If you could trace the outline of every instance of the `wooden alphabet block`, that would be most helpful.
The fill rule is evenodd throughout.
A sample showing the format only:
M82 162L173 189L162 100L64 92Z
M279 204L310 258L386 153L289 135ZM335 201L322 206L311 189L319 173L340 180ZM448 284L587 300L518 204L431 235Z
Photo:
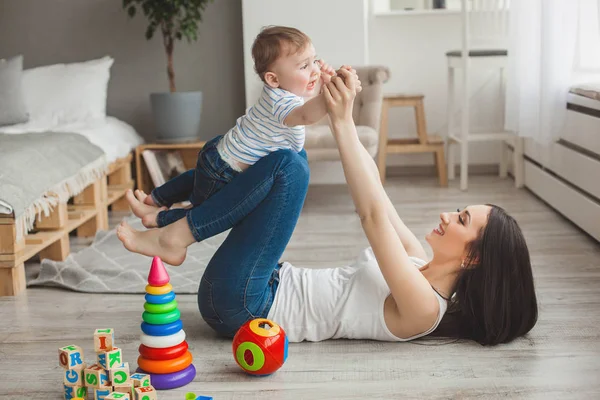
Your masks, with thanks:
M67 400L73 400L77 398L86 398L87 396L87 388L83 386L79 385L70 386L68 385L64 385L64 399Z
M157 400L157 393L153 386L146 386L142 387L139 387L135 388L136 398L135 400Z
M127 393L112 392L109 396L105 397L106 400L117 400L115 399L124 400L131 400L130 397L131 396Z
M71 369L78 368L83 365L84 354L82 348L75 345L65 346L66 347L59 348L58 352L59 356L59 365L66 369Z
M107 372L100 366L96 364L84 369L85 385L90 388L103 388L111 385L110 384Z
M94 333L94 347L96 353L105 352L109 351L113 349L114 341L114 328L106 328L104 329L96 329Z
M113 390L114 392L125 393L129 394L131 400L135 400L134 384L132 380L130 378L129 380L121 384L114 384L113 382Z
M108 370L116 367L122 365L122 352L120 348L114 347L113 346L112 350L106 352L102 352L97 354L97 360L99 365Z
M131 376L130 377L134 385L134 387L142 387L151 386L151 382L150 375L146 374L136 373L135 374L131 374Z
M129 364L126 362L119 366L109 369L109 378L113 386L121 384L126 382L129 380L130 374Z
M85 386L84 379L84 369L88 366L84 363L76 368L65 370L64 375L64 385L69 386Z
M109 387L96 388L90 389L93 390L94 398L92 399L97 400L104 400L113 392L112 387L108 386Z

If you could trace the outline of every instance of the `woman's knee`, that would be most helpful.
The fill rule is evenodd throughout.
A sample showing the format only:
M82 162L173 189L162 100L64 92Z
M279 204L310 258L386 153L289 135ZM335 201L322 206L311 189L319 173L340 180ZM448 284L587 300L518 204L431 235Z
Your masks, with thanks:
M279 173L283 174L287 177L292 177L294 181L307 186L310 175L310 171L304 150L302 150L303 154L294 151L289 149L282 149L270 154L277 158L280 163Z

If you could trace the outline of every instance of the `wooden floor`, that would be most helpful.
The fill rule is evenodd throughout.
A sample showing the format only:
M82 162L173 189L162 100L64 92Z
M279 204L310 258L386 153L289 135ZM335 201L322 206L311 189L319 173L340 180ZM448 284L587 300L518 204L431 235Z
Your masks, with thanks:
M469 193L460 192L455 180L449 189L440 189L433 178L391 178L385 185L400 214L421 238L438 224L438 212L477 203L491 202L504 207L516 217L526 234L533 261L540 308L539 322L529 336L507 345L487 348L468 342L452 342L428 339L410 343L387 343L340 340L290 345L290 356L282 369L270 377L254 378L241 373L232 358L230 341L216 338L200 318L194 295L178 296L180 310L198 373L195 380L185 388L160 392L159 399L184 399L184 393L190 391L220 399L420 399L455 398L600 399L600 245L550 209L527 191L514 189L511 181L485 176L470 177ZM93 329L112 326L116 331L116 342L132 367L136 365L143 297L139 295L94 295L50 289L30 288L25 296L0 299L0 399L61 399L62 377L57 358L58 347L76 343L85 349L87 363L93 362ZM361 248L367 245L346 188L342 186L311 186L303 213L284 258L298 265L325 266L342 265L352 260Z

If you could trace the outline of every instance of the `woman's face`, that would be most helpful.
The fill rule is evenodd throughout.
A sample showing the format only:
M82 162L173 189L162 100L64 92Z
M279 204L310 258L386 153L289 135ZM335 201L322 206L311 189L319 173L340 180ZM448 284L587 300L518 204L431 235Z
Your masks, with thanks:
M434 258L446 260L457 260L458 265L463 261L466 263L465 257L467 256L467 245L478 237L480 230L486 226L491 207L486 205L472 205L456 212L446 212L440 214L440 225L427 234L425 238L433 250Z

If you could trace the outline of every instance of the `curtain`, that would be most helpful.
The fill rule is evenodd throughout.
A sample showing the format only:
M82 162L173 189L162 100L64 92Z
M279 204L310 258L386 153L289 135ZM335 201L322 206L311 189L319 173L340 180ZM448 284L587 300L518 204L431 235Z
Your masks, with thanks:
M506 105L505 128L516 133L520 136L533 138L537 142L547 144L557 138L563 125L566 114L566 105L567 95L573 79L577 43L579 0L519 0L511 2L510 19L509 59L506 74Z

